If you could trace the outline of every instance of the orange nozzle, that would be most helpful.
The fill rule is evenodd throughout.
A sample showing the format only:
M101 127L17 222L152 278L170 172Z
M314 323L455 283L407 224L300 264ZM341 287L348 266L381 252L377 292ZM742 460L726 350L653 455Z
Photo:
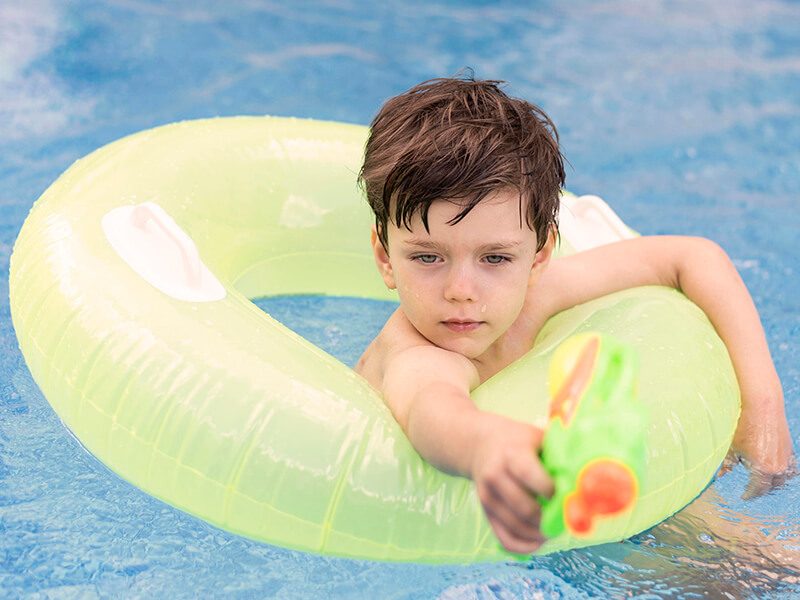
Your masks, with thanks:
M564 503L564 518L567 526L572 533L578 535L586 535L593 529L595 517L613 515L626 509L634 502L637 492L637 484L635 475L627 465L612 459L598 459L586 465L579 474L575 491L567 496Z

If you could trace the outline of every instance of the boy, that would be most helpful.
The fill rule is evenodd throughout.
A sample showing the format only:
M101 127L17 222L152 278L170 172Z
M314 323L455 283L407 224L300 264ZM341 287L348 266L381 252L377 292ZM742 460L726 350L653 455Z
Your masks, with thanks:
M742 413L731 449L757 469L771 474L786 471L793 456L781 387L754 304L730 260L718 246L705 239L667 236L627 240L551 261L556 238L560 188L564 185L564 168L554 124L540 108L506 95L495 81L439 79L426 82L388 101L374 119L360 177L376 220L371 236L376 264L387 286L398 291L400 305L357 363L356 370L383 394L384 400L418 452L437 468L472 479L491 526L506 550L532 553L543 541L538 529L539 509L535 495L551 496L552 483L536 457L543 433L533 426L479 411L470 400L470 391L529 350L545 321L560 311L621 289L652 284L678 288L706 312L729 350L742 393Z

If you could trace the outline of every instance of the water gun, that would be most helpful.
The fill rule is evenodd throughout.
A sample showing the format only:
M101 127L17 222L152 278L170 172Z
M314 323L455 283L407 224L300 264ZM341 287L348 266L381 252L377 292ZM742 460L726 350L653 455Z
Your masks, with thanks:
M586 333L571 337L557 349L551 362L548 382L551 396L549 423L542 445L541 458L554 483L555 493L551 499L542 499L541 532L548 537L554 537L566 531L577 537L591 537L599 520L631 510L637 501L645 464L645 408L637 399L638 356L634 350L608 336L596 333Z

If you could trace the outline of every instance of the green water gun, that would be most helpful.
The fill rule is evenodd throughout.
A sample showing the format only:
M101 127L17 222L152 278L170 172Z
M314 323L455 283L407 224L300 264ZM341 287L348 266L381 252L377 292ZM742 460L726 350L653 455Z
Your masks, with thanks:
M550 500L542 500L541 532L548 537L554 537L566 531L577 537L591 537L598 522L604 518L621 515L635 507L644 471L645 456L645 408L637 399L638 356L634 350L608 336L597 333L586 333L571 337L556 350L550 366L549 385L551 398L549 423L542 445L542 461L553 480L556 492Z

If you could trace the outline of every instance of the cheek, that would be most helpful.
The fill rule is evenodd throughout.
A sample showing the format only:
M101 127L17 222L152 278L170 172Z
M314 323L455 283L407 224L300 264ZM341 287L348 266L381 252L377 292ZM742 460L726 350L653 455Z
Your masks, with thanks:
M503 305L507 313L512 313L516 316L521 311L527 297L529 286L529 282L526 274L518 274L518 275L506 281L493 286L492 291L494 301Z
M425 307L430 304L429 300L431 291L429 287L410 281L398 273L395 279L397 285L396 288L400 302L408 316L410 317L425 311Z
M499 302L503 303L502 318L506 326L510 326L519 316L524 305L525 297L517 294L513 295L505 292Z
M422 303L418 293L407 287L400 285L397 289L399 300L404 309L408 313L413 313L420 312L418 306Z
M397 288L398 294L404 299L419 301L426 298L430 298L434 294L437 287L435 278L419 272L408 265L402 265L394 269L394 278Z

